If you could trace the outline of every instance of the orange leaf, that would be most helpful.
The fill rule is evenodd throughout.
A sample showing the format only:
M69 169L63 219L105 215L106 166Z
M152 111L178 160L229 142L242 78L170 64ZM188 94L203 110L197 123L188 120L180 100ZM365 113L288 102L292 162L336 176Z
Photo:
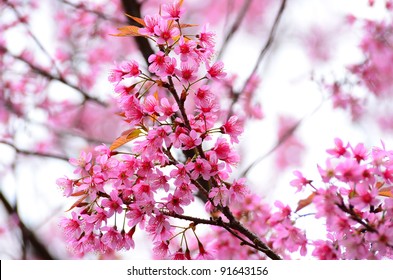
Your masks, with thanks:
M131 26L126 26L118 28L118 30L121 32L117 34L110 34L113 36L123 37L126 36L145 36L139 33L139 27L130 25Z
M195 27L199 25L197 24L180 24L180 28L184 28Z
M377 189L381 189L383 187L384 183L385 182L376 182L376 185Z
M388 197L393 198L393 195L392 188L382 188L384 189L380 189L378 192L378 195Z
M146 25L143 19L142 19L138 17L136 17L126 14L126 16L132 19L136 22L145 27Z
M140 136L141 132L141 130L139 129L130 129L123 132L122 135L115 140L110 147L111 152L112 151L135 139Z
M313 199L315 195L314 191L313 193L310 194L307 198L303 199L298 202L298 206L296 210L294 211L297 212L307 206L311 204Z

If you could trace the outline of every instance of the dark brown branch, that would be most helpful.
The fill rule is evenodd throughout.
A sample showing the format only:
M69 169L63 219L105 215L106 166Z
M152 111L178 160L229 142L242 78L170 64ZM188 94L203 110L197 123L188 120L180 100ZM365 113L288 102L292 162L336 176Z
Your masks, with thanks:
M203 224L216 226L220 226L217 220L211 219L204 219L190 216L186 215L178 214L172 211L162 211L163 214L167 216L179 219L190 221L196 224Z
M29 243L32 247L37 255L41 258L45 260L53 260L54 258L51 254L47 249L46 247L37 237L23 222L18 215L19 222L18 225L21 230L22 234L24 240L28 241ZM9 215L17 214L17 211L15 207L13 207L5 197L1 191L0 192L0 200L4 206L4 207L8 214Z
M255 234L250 231L244 226L234 217L232 213L228 207L224 207L220 209L225 216L229 219L230 228L236 230L241 233L248 238L251 242L257 246L259 251L261 251L267 255L270 259L275 260L281 260L281 257L278 255L270 248Z
M179 219L193 222L195 225L199 224L203 224L215 226L224 228L224 229L237 238L241 241L243 245L246 245L251 247L257 250L258 251L260 251L260 248L254 244L246 240L241 236L233 230L231 229L231 225L228 223L223 222L221 218L215 219L203 219L185 215L178 214L173 212L162 212L167 216L168 216Z
M362 225L364 226L365 230L369 231L370 232L379 234L378 233L378 231L367 223L356 214L353 209L350 208L345 205L344 202L340 202L342 203L336 203L336 206L342 210L344 212L350 215L350 218Z
M136 43L146 63L147 66L149 64L148 59L150 55L155 53L150 44L149 43L148 39L142 36L137 36L139 37L134 37ZM141 18L141 4L136 0L121 0L123 7L126 14ZM134 25L136 23L133 20L127 17L127 19L129 23Z
M190 221L196 224L204 224L221 227L240 240L243 245L247 245L257 250L262 252L272 260L281 260L281 257L274 252L257 236L244 227L232 214L229 209L226 207L222 209L224 214L229 220L229 222L224 222L221 218L215 219L203 219L185 215L178 214L171 211L162 213L166 215L174 218L186 220ZM240 235L236 232L238 232L246 237L251 241L248 241Z

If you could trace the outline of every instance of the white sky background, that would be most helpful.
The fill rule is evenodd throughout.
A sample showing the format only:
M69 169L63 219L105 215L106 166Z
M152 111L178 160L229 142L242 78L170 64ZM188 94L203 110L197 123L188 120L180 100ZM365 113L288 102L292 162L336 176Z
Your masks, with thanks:
M318 24L322 27L334 27L345 14L351 13L360 17L372 18L379 17L383 8L379 7L371 9L367 6L367 0L289 0L278 30L278 36L273 46L275 50L264 62L261 71L262 84L258 93L266 117L261 121L249 123L242 138L245 155L245 166L261 155L265 154L276 142L276 124L278 113L286 113L299 119L314 110L321 101L322 94L316 84L308 79L314 69L318 75L342 74L345 65L359 61L362 57L360 53L355 51L360 34L353 34L344 28L342 34L335 34L331 42L334 46L332 55L333 59L328 64L318 65L311 64L294 36L312 24ZM40 164L41 159L29 159L29 162L20 168L16 180L6 180L6 189L11 198L16 190L20 213L25 222L35 228L44 223L47 230L48 224L56 225L58 217L50 217L51 213L62 215L64 210L72 204L71 200L63 198L55 183L56 178L66 175L71 176L73 168L61 162L52 160L48 170L48 164ZM298 168L313 179L318 178L316 163L324 165L326 156L325 149L333 147L333 139L339 136L345 141L350 141L355 144L359 141L364 142L368 147L380 145L380 139L384 140L388 148L393 148L392 136L384 135L376 128L354 125L350 121L347 114L331 108L331 102L327 101L312 117L305 120L297 132L300 138L305 142L307 149L303 162L304 166ZM254 190L271 201L278 199L289 204L294 208L301 196L294 197L295 188L289 186L289 181L293 179L292 169L280 174L276 184L270 185L278 174L273 172L273 155L249 172L249 180ZM235 72L239 75L240 81L244 81L250 72L261 46L265 43L266 38L256 38L240 32L233 39L223 58L227 72ZM35 34L51 49L51 29L44 16L37 16L34 28ZM137 232L136 251L127 253L127 258L150 258L150 254L146 247L146 243L140 243L137 239L143 239L143 233ZM318 236L321 232L308 224L307 232L314 236ZM4 243L0 235L0 247ZM308 223L312 218L303 220ZM0 249L0 258L9 258L1 255ZM0 222L4 218L0 216Z

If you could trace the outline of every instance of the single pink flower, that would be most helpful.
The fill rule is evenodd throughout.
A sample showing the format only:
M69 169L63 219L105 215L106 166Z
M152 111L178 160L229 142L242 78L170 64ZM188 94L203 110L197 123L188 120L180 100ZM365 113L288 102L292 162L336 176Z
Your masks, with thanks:
M194 161L192 161L187 164L186 169L190 172L191 176L191 178L195 180L196 179L200 176L205 180L209 180L211 167L208 161L199 157Z
M153 36L155 32L154 31L155 28L158 24L161 18L160 15L156 15L150 16L152 15L147 15L144 17L145 27L141 28L139 28L139 33L143 35L149 36Z
M180 55L180 58L181 62L187 62L188 60L189 59L196 60L198 57L197 53L193 50L196 48L196 42L192 40L188 40L186 41L183 36L182 36L179 41L174 50L174 52L178 55Z
M238 137L243 133L243 124L239 119L237 116L231 116L225 124L221 126L221 132L229 135L232 143L234 143L232 142L238 143L239 141Z
M210 67L208 67L206 76L208 79L221 80L224 78L225 78L226 74L223 70L224 66L223 62L219 61L217 61Z
M344 157L348 157L349 155L348 149L349 147L348 143L345 147L342 140L338 138L335 138L334 140L335 144L335 148L326 150L326 152L338 158L343 156Z
M158 24L154 27L154 32L157 37L156 42L159 45L171 44L175 41L172 39L180 34L179 30L171 21L163 20L159 20Z
M108 210L108 216L112 216L115 212L119 214L121 214L123 211L122 204L123 206L123 201L120 199L119 194L117 190L112 190L110 194L110 198L106 198L102 200L101 205L106 208L110 208Z
M182 6L182 2L184 1L173 1L172 3L168 3L163 5L162 8L163 15L161 16L165 19L179 20L182 15L184 14L185 10Z
M161 51L160 51L155 54L150 55L148 59L148 61L150 64L148 68L151 73L154 73L158 75L163 72L165 71L166 58L165 54Z
M192 63L182 63L181 65L181 69L176 69L175 71L176 75L180 78L182 82L187 83L187 82L190 83L194 82L197 78L197 70L198 70L196 65Z
M310 180L306 179L300 171L294 171L293 174L298 178L293 180L290 183L291 186L297 187L297 192L301 191L303 188L312 182L312 180Z
M56 183L63 191L64 196L69 197L71 194L72 196L74 184L74 180L72 180L67 177L63 178L60 178L56 180Z

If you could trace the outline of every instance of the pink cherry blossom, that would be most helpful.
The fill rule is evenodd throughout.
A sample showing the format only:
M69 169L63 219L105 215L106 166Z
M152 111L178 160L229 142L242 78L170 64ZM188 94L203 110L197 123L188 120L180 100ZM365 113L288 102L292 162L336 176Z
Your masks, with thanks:
M210 67L208 67L206 76L210 79L215 79L219 80L223 79L226 75L225 71L224 73L223 70L224 66L223 62L219 61L217 61Z
M118 192L115 190L113 190L110 194L110 198L102 200L101 205L104 207L109 208L108 211L108 216L112 216L114 212L118 213L119 214L123 212L123 208L122 207L123 203L119 196Z
M349 154L350 153L346 150L349 148L348 143L345 147L342 140L338 138L335 138L334 142L335 142L336 147L332 149L328 149L327 152L335 157L348 156Z
M66 177L64 178L60 178L56 180L56 184L63 189L64 196L69 197L73 192L74 181Z
M191 40L188 40L186 41L183 36L182 36L179 41L179 44L175 47L174 52L178 55L180 55L180 58L181 62L187 62L188 60L189 59L196 60L198 57L197 53L193 50L196 48L196 42Z
M139 33L143 35L152 36L155 34L154 28L155 30L155 28L158 24L160 20L160 16L158 15L147 15L145 16L144 17L145 27L139 29Z
M149 72L159 74L165 71L166 59L165 54L161 51L160 51L155 54L152 54L149 58L149 63L151 63L149 66Z
M227 134L230 136L231 142L233 142L238 143L239 141L238 137L243 133L243 127L241 122L237 116L231 116L224 125L221 126L221 129L222 133Z
M179 20L182 15L184 14L185 10L181 5L182 1L173 1L175 2L165 4L162 8L163 14L163 18L168 19Z
M188 133L190 134L181 134L179 137L179 139L181 143L184 150L189 150L194 148L202 143L202 139L199 136L195 130L193 130Z
M302 189L313 181L306 179L300 171L294 171L293 174L298 178L293 180L290 183L291 186L297 187L297 191L300 192L298 191L304 190Z
M172 44L174 41L174 37L178 35L179 35L179 31L177 27L170 21L164 20L162 18L154 28L154 32L157 37L157 41L156 39L157 44L161 45L168 44Z
M188 63L181 63L181 68L175 70L176 75L181 79L181 81L186 83L186 82L190 83L194 82L197 78L197 74L196 72L197 68L195 64L186 62Z

